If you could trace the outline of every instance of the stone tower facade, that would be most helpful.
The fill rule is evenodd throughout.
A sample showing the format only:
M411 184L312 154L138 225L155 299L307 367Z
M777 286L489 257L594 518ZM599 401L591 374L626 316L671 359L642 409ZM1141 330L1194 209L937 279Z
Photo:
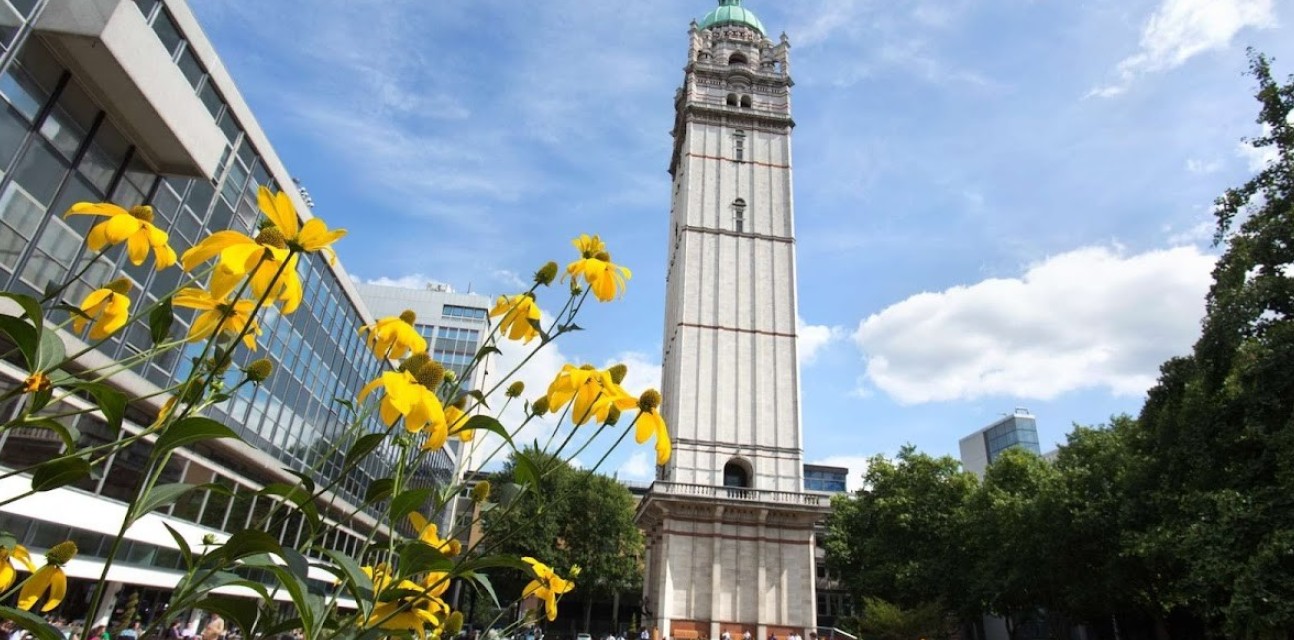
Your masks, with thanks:
M725 631L739 639L746 630L759 640L796 632L805 637L815 628L813 525L825 515L829 502L821 495L804 493L796 336L796 285L791 156L790 45L784 33L776 43L767 38L762 23L737 0L720 0L719 7L691 27L685 79L675 98L674 146L669 171L673 178L663 362L663 413L675 442L673 456L640 506L638 517L648 539L644 618L668 638L718 637Z

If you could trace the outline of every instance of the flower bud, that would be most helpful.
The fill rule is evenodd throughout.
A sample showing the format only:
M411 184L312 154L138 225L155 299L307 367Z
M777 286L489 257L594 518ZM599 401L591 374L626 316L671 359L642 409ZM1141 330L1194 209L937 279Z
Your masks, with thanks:
M550 405L548 397L545 395L535 399L531 404L531 413L535 416L540 416L548 413Z
M638 404L640 410L646 412L651 412L660 406L662 399L660 393L654 389L650 389L641 393Z
M505 393L506 396L510 398L517 398L524 392L525 386L524 382L518 380L510 384Z
M459 611L453 611L446 619L443 626L443 637L451 637L459 633L462 629L464 621L463 614Z
M133 217L144 222L152 224L155 219L154 211L152 207L147 205L138 205L130 209L128 213Z
M273 364L268 358L261 358L252 362L243 370L248 380L254 383L259 383L268 379L273 371Z
M57 544L50 548L46 553L47 563L59 566L64 566L77 554L78 548L76 544L69 540Z
M446 542L444 550L445 555L452 557L459 555L462 550L462 545L460 541L456 539L451 539Z
M538 270L534 275L534 283L541 285L548 286L554 281L558 273L559 268L556 262L550 260Z
M620 409L614 405L609 408L607 418L605 422L606 426L612 426L616 425L622 413Z
M608 372L613 382L617 384L621 384L626 376L628 371L627 366L621 363L609 367Z
M491 486L488 480L481 480L473 487L470 493L471 499L474 503L482 503L489 499L491 491Z
M457 379L457 375L454 370L450 369L446 369L443 374L444 378L444 381L453 384Z
M573 579L579 576L582 570L579 565L573 565L569 572L569 577Z
M103 287L121 295L125 295L129 293L133 285L130 279L122 277L114 280Z
M215 534L208 533L203 536L202 543L205 546L213 546L217 544L217 539Z

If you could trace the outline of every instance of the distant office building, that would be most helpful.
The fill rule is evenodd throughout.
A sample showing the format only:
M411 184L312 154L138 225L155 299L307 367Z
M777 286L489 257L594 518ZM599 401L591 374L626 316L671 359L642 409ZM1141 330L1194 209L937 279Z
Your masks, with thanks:
M173 248L181 253L211 231L231 229L253 234L258 221L257 186L283 189L305 220L312 212L184 0L0 0L0 288L36 295L90 263L64 299L74 305L90 290L118 277L132 280L134 308L142 308L181 283L181 269L130 265L122 246L97 257L83 242L93 219L61 216L73 203L111 201L126 207L150 203ZM373 321L341 264L312 253L298 263L305 290L299 310L287 316L271 308L262 320L258 352L237 351L234 369L261 355L275 363L273 377L258 387L246 386L207 414L238 432L246 442L218 439L178 451L161 474L161 483L219 484L223 491L200 489L142 519L129 530L107 577L111 584L103 611L87 612L87 595L144 471L149 445L139 441L73 484L0 506L0 526L36 555L65 538L75 541L81 551L67 567L68 593L56 615L95 621L112 609L114 599L137 595L141 617L151 619L183 573L183 558L165 523L194 544L205 536L265 525L274 502L255 492L273 482L299 482L293 471L312 475L321 487L337 481L343 464L332 448L342 445L351 417L334 399L351 398L390 365L367 352L358 328ZM393 453L382 449L338 481L325 509L325 528L312 532L300 517L280 519L267 531L288 546L306 539L321 547L355 555L371 535L380 541L389 533L373 507L365 508L365 489L374 479L391 476ZM156 418L166 388L187 377L199 345L162 353L112 381L134 400L126 411L125 432L137 433ZM0 435L0 469L23 469L59 454L63 443L46 429L14 428ZM133 326L99 345L87 358L128 359L151 346L148 326ZM114 438L106 422L93 413L75 415L86 403L69 395L61 422L78 430L85 446ZM12 361L0 362L0 392L22 382L25 370ZM19 475L0 480L0 498L12 498L28 491L31 480ZM171 335L184 335L194 314L179 312ZM78 351L86 336L63 332L70 353ZM312 569L313 587L325 588L331 575ZM18 399L0 403L0 416L11 417ZM375 417L365 426L374 431L384 428Z
M815 603L817 614L817 627L822 628L837 627L842 617L852 615L853 610L848 593L827 568L825 542L827 534L824 521L815 524ZM842 494L847 492L847 477L850 472L848 468L811 464L804 464L804 491Z
M965 469L982 477L987 468L1005 450L1016 447L1041 455L1035 417L1026 409L1018 408L1012 413L960 440L960 453L961 461Z
M481 347L489 332L488 317L490 299L480 295L455 293L446 285L430 284L422 289L359 283L356 287L367 307L378 317L397 316L409 309L416 315L415 328L427 341L430 355L461 378ZM431 460L426 468L418 471L437 483L452 481L454 464L465 472L476 471L472 456L475 451L474 442L465 446L456 438L450 438L446 449L453 458L445 461ZM483 389L487 367L483 364L473 369L471 377L461 384L461 390ZM450 507L438 516L442 530L455 524L459 501L450 502ZM468 458L460 463L461 456Z

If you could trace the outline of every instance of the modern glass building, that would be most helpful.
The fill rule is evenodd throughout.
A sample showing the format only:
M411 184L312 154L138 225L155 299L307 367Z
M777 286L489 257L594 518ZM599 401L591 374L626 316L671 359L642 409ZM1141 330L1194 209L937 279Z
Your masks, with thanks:
M1016 408L1014 412L960 440L960 457L965 469L981 476L990 464L1005 450L1016 447L1041 455L1035 416L1029 413L1027 409Z
M82 238L95 221L84 215L65 219L60 215L76 201L151 204L177 252L183 252L207 232L230 228L251 233L259 217L255 195L258 185L283 186L304 218L311 212L185 2L175 0L0 0L0 287L37 294L90 261ZM247 443L218 440L179 453L165 471L161 482L218 483L234 493L192 492L182 502L148 516L127 533L129 541L109 576L123 592L143 592L145 609L179 578L180 554L160 523L170 525L192 541L259 523L271 504L250 494L272 482L299 482L291 471L310 474L322 485L340 475L342 437L352 417L335 399L351 399L389 364L367 353L357 330L373 320L341 265L312 254L299 262L305 300L292 316L266 315L256 357L267 356L276 364L273 377L258 388L248 386L209 414L237 431ZM81 553L66 569L72 578L96 578L128 498L136 491L148 449L143 443L116 455L94 477L0 507L0 526L37 553L68 537L77 542ZM370 510L356 509L370 480L389 475L391 452L380 451L336 486L326 529L316 533L322 546L354 553L369 534L386 535ZM120 276L134 282L133 306L141 309L178 285L183 274L177 266L155 273L151 261L132 267L119 247L96 259L63 300L74 305L90 290ZM163 398L147 398L188 375L195 348L156 357L115 380L133 399L125 429L136 430L154 420ZM48 431L14 429L0 435L0 467L17 470L59 453L62 443ZM146 328L120 333L86 356L88 360L131 357L152 344ZM110 438L103 420L89 414L65 420L80 431L84 447ZM86 617L85 583L74 580L60 616ZM271 532L290 545L311 534L300 520L278 522ZM30 480L18 476L0 480L0 499L27 492ZM11 362L0 362L0 385L12 388L26 373ZM172 335L184 335L193 314L178 312ZM240 349L234 366L246 364L250 354ZM0 406L6 418L17 408ZM447 455L435 463L447 467Z
M838 579L829 572L826 556L825 540L828 533L824 523L819 522L815 527L814 548L815 605L817 612L817 623L820 628L833 628L844 618L852 614L854 610L848 593ZM809 491L842 494L847 493L847 477L850 471L846 468L814 464L804 464L804 490Z

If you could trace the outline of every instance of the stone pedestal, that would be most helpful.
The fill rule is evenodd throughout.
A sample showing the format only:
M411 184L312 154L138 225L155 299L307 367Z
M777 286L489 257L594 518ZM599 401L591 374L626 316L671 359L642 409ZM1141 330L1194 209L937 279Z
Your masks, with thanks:
M645 589L644 620L660 629L662 637L687 640L704 637L717 640L725 630L736 640L749 630L753 640L766 640L770 633L782 640L794 630L804 637L816 629L814 566L814 525L828 513L829 501L826 495L656 482L640 506L637 517L648 543Z

